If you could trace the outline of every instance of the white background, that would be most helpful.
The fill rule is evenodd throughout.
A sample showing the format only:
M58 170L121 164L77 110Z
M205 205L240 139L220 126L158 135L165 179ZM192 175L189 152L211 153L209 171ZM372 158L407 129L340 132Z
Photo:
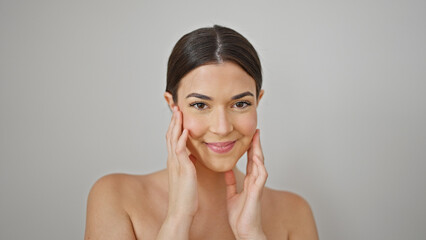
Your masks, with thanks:
M248 38L259 52L264 69L264 83L265 95L259 107L259 126L269 174L268 187L297 192L308 200L314 212L321 239L341 240L378 239L426 239L426 173L426 1L420 1L197 1L193 0L181 1L36 1L0 0L0 239L83 239L87 194L95 180L108 173L119 172L143 175L166 167L165 132L169 123L170 113L163 99L167 59L175 42L184 34L197 28L219 24L233 28ZM244 157L238 165L244 169Z

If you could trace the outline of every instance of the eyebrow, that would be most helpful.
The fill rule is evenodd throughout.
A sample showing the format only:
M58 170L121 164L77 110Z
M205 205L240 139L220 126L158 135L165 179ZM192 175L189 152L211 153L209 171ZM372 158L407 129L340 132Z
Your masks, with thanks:
M251 92L247 91L236 95L231 98L233 100L239 99L244 97L246 96L250 96L254 97L254 96Z
M196 93L191 93L187 95L186 98L188 98L193 97L202 99L207 100L212 100L212 98L208 96L202 94Z
M196 93L191 93L186 96L186 98L188 98L192 97L199 98L205 100L212 100L212 98L208 96L202 94ZM254 97L253 93L249 92L251 91L247 91L236 95L230 98L233 100L239 99L244 97L246 96L250 96Z

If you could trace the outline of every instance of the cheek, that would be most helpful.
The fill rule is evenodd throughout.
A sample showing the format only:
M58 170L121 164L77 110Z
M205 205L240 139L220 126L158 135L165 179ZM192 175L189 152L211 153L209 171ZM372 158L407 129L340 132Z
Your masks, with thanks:
M246 115L240 117L237 122L238 124L233 125L238 129L238 131L244 135L251 136L253 136L256 130L257 126L257 115L256 111L252 111L254 112L251 112Z
M201 136L205 133L207 126L205 121L198 116L194 116L190 114L185 114L184 112L183 117L183 126L184 128L189 130L190 135L192 138L196 138Z

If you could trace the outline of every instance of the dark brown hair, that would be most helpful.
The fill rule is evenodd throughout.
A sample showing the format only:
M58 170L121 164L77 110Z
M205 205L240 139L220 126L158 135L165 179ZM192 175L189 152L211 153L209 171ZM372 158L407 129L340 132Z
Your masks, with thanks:
M240 66L255 80L256 88L256 97L258 97L262 83L262 73L260 60L256 51L249 41L243 36L234 30L222 26L214 25L213 27L201 28L186 34L177 42L173 49L168 61L167 76L167 82L166 91L172 94L174 102L177 102L177 90L181 79L192 70L200 66L208 64L215 64L227 61L232 61Z

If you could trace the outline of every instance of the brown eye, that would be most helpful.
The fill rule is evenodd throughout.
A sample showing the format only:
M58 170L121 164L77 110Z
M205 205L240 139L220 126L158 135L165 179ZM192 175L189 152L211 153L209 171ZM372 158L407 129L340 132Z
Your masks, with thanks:
M199 102L194 103L190 104L190 106L196 108L198 110L204 110L208 107L207 106L205 103Z
M243 109L251 105L251 103L249 102L243 101L239 101L241 102L236 102L234 105L236 108Z

